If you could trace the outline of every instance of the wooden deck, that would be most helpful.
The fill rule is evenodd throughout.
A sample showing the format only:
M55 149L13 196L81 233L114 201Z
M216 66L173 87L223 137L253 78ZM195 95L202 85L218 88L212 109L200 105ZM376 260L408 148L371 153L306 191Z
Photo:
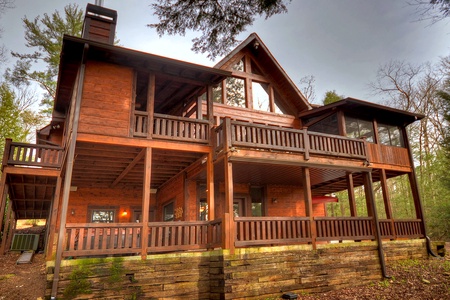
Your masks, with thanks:
M136 254L141 253L141 248L145 247L147 253L155 253L220 248L222 244L223 231L222 220L215 221L173 222L148 222L148 245L142 245L142 234L143 224L137 223L80 223L66 225L66 238L63 256L67 257ZM308 217L235 217L234 224L235 247L264 246L312 243L316 241L352 241L375 240L375 232L373 219L369 217L342 217L338 218L320 217L313 217L314 227ZM423 238L424 236L420 226L421 220L380 220L381 238L387 239L402 238Z

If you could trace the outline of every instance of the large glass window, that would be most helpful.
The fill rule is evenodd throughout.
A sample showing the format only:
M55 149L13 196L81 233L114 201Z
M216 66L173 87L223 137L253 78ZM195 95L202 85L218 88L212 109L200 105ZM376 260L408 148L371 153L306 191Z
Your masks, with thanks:
M339 130L337 114L332 114L334 115L329 116L322 120L318 121L312 125L308 127L308 130L311 131L329 134L339 135Z
M404 147L403 138L400 128L397 126L388 125L382 124L378 124L378 129L379 143L385 145L395 146L400 147Z
M365 137L368 142L374 142L374 136L373 123L370 121L355 118L347 116L345 116L345 118L346 132L348 137L357 138L361 138Z
M115 220L116 209L105 209L99 208L97 209L91 209L91 215L90 222L93 223L113 223Z
M226 80L226 104L231 106L242 107L246 107L245 86L245 80L243 79L238 78L234 77L228 77Z
M253 81L252 84L253 105L253 109L258 110L270 112L269 88L269 85L266 83L262 83Z

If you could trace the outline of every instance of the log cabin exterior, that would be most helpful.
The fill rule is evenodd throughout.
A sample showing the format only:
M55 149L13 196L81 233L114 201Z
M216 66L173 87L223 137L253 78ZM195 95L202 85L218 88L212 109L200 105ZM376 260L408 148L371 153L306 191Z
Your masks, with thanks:
M52 296L56 296L61 262L68 258L139 255L144 261L154 254L225 249L231 253L247 247L271 247L290 245L308 245L314 250L318 245L334 241L375 241L381 270L385 276L383 240L426 239L426 231L420 197L414 172L414 163L405 127L424 116L351 98L321 107L310 105L258 36L253 34L212 68L141 52L113 45L117 15L114 11L88 4L83 38L64 36L56 98L51 124L37 132L37 144L25 144L7 140L3 160L0 186L2 225L1 255L9 249L16 221L20 219L46 219L45 252L49 261L54 261ZM387 183L390 177L408 176L416 214L414 219L394 219ZM344 190L348 192L350 216L337 218L326 216L325 202L338 201L332 194ZM379 219L375 202L373 182L379 182L383 192L385 219ZM363 186L365 191L367 215L358 216L354 189Z

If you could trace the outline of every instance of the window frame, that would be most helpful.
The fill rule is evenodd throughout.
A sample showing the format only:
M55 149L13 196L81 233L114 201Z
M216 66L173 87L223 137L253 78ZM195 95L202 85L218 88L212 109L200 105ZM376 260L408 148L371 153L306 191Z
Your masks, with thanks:
M88 208L88 212L87 221L89 223L116 223L117 221L118 216L117 211L118 213L118 207L116 206L93 206ZM98 211L107 212L112 212L113 214L113 220L111 221L103 221L99 220L99 221L93 221L94 213Z

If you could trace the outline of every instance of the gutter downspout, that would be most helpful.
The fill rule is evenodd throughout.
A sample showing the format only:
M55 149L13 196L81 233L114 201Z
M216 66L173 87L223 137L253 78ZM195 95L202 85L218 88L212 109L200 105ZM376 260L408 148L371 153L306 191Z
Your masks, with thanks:
M75 152L76 141L77 137L83 88L84 82L86 57L90 46L85 42L81 60L81 64L79 74L77 92L74 113L74 119L72 129L72 134L68 149L67 160L67 166L65 172L65 174L61 212L61 217L59 230L55 265L51 295L51 300L56 299L59 280L59 275L62 256L65 233L67 215L69 198Z
M371 206L373 218L375 223L375 231L377 242L378 253L380 261L381 268L382 270L382 274L384 278L391 278L391 276L387 274L385 259L384 252L382 244L381 234L379 225L379 221L376 207L375 202L375 198L373 192L373 187L372 176L370 172L367 172L364 177L365 181L366 181L365 186L367 186L366 190L368 194Z

